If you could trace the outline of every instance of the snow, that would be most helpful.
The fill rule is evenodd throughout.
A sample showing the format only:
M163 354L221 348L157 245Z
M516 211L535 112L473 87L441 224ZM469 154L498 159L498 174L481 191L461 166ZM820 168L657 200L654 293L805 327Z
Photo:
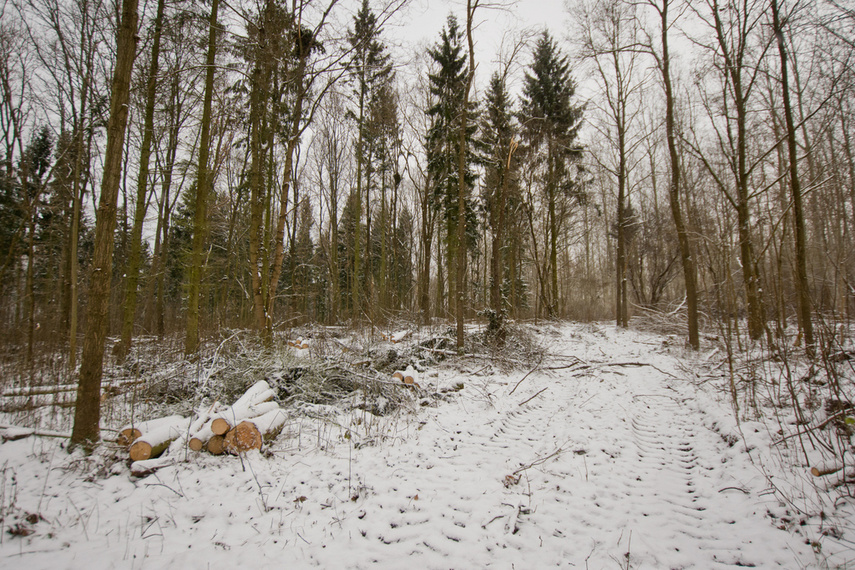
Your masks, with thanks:
M775 487L797 486L805 469L788 467L774 458L772 436L759 422L736 423L726 398L709 386L690 380L711 354L694 355L668 346L660 336L599 325L569 324L541 329L549 354L562 356L543 361L538 370L506 373L483 362L470 366L462 362L421 372L423 393L442 393L442 398L425 397L408 409L384 416L327 406L307 406L291 411L285 429L267 450L236 457L189 453L186 461L167 465L147 477L132 477L126 462L112 462L109 445L90 457L65 452L59 439L34 437L0 444L0 512L5 530L0 539L0 566L22 568L284 568L551 568L715 568L733 566L776 568L821 567L834 545L826 541L825 553L814 552L822 530L812 518L799 525L797 511Z

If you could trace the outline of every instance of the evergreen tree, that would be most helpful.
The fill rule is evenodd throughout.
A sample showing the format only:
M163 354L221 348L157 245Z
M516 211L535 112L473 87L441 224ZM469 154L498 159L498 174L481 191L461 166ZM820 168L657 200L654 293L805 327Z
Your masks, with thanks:
M507 251L508 235L507 228L512 222L509 207L517 202L510 195L518 195L517 181L516 142L517 130L504 77L494 72L487 92L478 145L480 152L480 160L485 169L485 176L482 195L486 223L492 234L490 269L490 294L489 305L501 340L503 315L507 308L503 299L501 288L508 271L509 256Z
M350 76L353 83L356 108L348 114L357 122L356 158L357 162L355 208L355 225L353 255L353 276L350 281L351 287L351 298L354 315L360 315L363 283L363 260L366 256L362 241L362 219L363 203L368 210L374 165L372 158L379 134L376 122L372 120L371 108L376 108L392 78L392 65L385 46L380 40L382 29L370 8L368 0L363 0L360 9L354 18L354 28L348 31L348 40L351 45L353 54L350 64Z
M548 32L544 30L536 45L532 62L525 78L520 117L527 144L528 158L543 168L543 196L546 208L548 239L548 271L550 282L548 291L542 277L541 288L547 313L551 317L558 316L557 242L562 220L558 217L557 208L561 200L577 192L569 163L580 155L580 150L575 144L581 122L582 108L573 105L575 86L571 77L568 57L562 54Z
M431 121L426 144L428 168L435 198L434 207L439 208L445 222L446 258L448 265L447 276L456 275L456 257L458 245L457 229L459 212L458 200L459 184L458 164L460 140L460 124L459 119L464 103L467 78L467 56L464 50L464 33L453 15L449 15L446 25L441 32L440 41L428 51L437 68L434 73L429 74L430 91L435 103L427 110ZM472 164L476 161L471 143L477 130L475 105L473 103L466 112L471 119L467 127L467 149L465 183L470 192L476 179ZM466 248L474 245L477 234L477 220L471 199L467 197L465 210L467 234ZM450 287L449 298L454 298L454 292Z

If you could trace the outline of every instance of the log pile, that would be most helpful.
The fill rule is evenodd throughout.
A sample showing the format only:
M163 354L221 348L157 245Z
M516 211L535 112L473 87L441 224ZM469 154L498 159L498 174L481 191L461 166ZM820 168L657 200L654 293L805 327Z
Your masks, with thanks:
M304 339L301 337L299 337L295 340L288 340L287 342L288 346L290 346L299 350L306 350L310 348L310 343L308 339Z
M134 474L146 474L163 466L172 464L182 451L188 449L194 452L206 451L214 455L229 453L234 455L261 448L263 444L274 439L284 427L287 415L274 400L275 393L263 379L251 387L232 406L222 407L216 402L209 410L199 413L195 419L178 416L169 416L125 426L120 431L116 441L119 445L127 447Z
M412 330L405 330L394 333L382 333L382 338L387 341L393 344L397 344L402 342L408 338L412 335Z
M397 380L411 388L420 388L418 381L418 373L412 366L408 366L405 370L401 371L402 370L395 371L392 376L393 380Z

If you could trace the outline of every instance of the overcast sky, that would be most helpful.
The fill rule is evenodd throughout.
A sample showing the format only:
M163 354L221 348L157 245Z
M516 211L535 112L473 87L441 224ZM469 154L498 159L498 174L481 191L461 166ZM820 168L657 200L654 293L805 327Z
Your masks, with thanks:
M478 65L477 79L478 85L485 85L499 58L503 41L508 45L513 41L513 36L527 29L540 31L546 27L557 40L562 40L566 37L567 13L564 0L518 0L514 2L506 0L481 0L486 4L505 4L510 6L504 10L482 6L475 13L476 28L473 34L476 47L476 61ZM461 26L465 25L466 0L412 0L408 7L384 26L384 35L389 38L391 43L398 44L405 58L411 57L426 47L436 43L449 14L456 15ZM530 50L526 50L517 63L523 65L530 63Z

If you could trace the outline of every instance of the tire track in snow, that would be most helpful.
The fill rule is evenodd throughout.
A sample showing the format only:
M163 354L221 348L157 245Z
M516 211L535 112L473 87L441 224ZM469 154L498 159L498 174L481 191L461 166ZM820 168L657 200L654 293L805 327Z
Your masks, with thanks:
M723 463L725 442L705 427L688 387L681 386L650 366L622 372L595 368L582 374L532 375L517 394L506 396L513 383L494 389L495 407L479 391L460 394L458 401L425 411L427 421L410 441L381 451L369 448L354 463L354 469L365 473L370 492L342 525L352 551L361 554L346 561L345 567L400 567L402 557L423 568L502 567L606 567L623 566L657 568L794 567L793 538L769 525L758 487L762 482L734 481L730 472L734 462L743 476L745 458ZM308 558L324 567L334 561L318 548L307 550ZM749 489L752 496L719 493L720 489L735 485ZM504 485L505 477L517 473L521 478L514 484ZM546 392L524 405L517 405L546 387ZM621 355L619 349L611 349L612 359Z

